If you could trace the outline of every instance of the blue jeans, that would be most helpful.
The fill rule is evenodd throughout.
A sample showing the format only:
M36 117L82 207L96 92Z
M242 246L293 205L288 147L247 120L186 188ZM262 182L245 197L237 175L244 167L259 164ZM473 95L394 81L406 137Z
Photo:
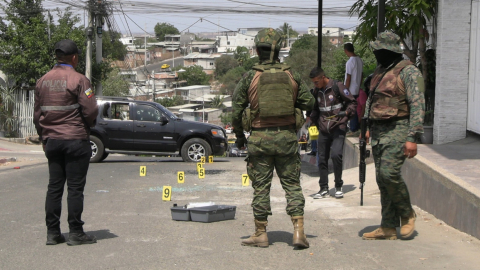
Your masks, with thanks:
M317 152L317 140L311 140L311 152Z

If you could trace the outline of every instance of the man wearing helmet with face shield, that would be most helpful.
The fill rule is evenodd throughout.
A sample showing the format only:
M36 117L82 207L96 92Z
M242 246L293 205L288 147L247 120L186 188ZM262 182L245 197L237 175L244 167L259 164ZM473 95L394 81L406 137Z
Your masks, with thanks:
M243 131L252 131L248 141L247 171L254 190L252 205L256 230L251 237L242 241L242 245L248 246L265 247L269 246L266 230L268 216L272 215L270 203L270 190L274 167L286 193L287 205L286 210L294 225L293 246L306 249L309 245L303 228L305 199L300 184L300 174L301 164L296 133L297 125L302 124L298 117L302 110L312 110L315 100L298 75L291 72L289 66L279 63L278 56L282 39L280 35L273 28L267 28L260 31L255 38L255 44L260 63L245 74L237 85L233 97L233 109L232 122L237 139L236 143L239 148L245 147L247 141Z

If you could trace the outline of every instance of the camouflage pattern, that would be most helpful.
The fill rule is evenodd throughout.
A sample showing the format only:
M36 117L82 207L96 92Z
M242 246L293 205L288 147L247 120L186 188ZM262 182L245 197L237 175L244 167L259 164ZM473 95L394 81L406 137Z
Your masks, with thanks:
M407 60L403 60L394 67L388 70L388 72L383 76L384 71L382 68L382 72L376 72L372 78L371 84L378 85L375 90L374 94L372 98L373 103L370 112L369 118L375 120L384 120L396 117L404 117L409 115L409 110L406 101L405 87L399 77L400 72L407 66L414 64ZM380 83L378 83L380 79L382 79Z
M273 174L274 168L286 193L287 205L287 214L294 216L303 216L305 201L300 183L300 171L301 165L300 156L298 150L298 142L295 130L279 130L275 127L265 130L253 130L248 140L247 172L254 188L254 196L252 204L255 219L260 220L266 220L268 216L272 214L270 204L270 190ZM244 138L242 123L242 113L250 103L248 92L256 71L252 70L244 75L237 85L233 95L232 104L232 124L237 138ZM298 86L298 92L294 107L303 110L312 110L314 105L314 99L306 85L302 83L300 77L297 73L292 73L293 77Z
M425 106L424 96L423 79L419 70L414 65L408 65L400 72L399 77L405 87L406 97L409 108L409 119L405 119L394 121L382 120L376 121L371 119L370 134L372 149L376 170L376 180L381 193L382 215L381 227L391 228L399 226L399 217L408 217L412 209L408 189L401 175L401 168L405 160L404 151L404 146L407 141L412 142L417 142L423 130L423 122ZM365 116L366 118L369 114L368 110L371 97L367 100ZM376 86L372 82L371 87Z
M403 53L403 49L400 43L400 37L392 32L388 31L384 31L378 35L376 40L370 42L370 46L371 46L373 50L377 50L384 49L392 51L398 53Z
M249 155L247 159L247 172L252 183L254 190L252 206L255 219L264 220L272 213L270 203L270 191L273 175L273 170L275 169L285 193L287 201L286 211L289 216L303 216L305 201L300 183L300 178L301 162L298 147L297 137L294 130L283 130L279 131L272 127L272 131L253 131L248 139L248 149Z
M424 86L423 82L423 78L419 69L412 65L408 65L402 70L399 75L402 82L405 88L407 102L409 107L409 119L396 121L397 125L407 126L406 134L407 136L406 141L413 142L417 142L423 132L423 123L425 112ZM382 134L375 132L370 132L371 140L381 140L382 144L392 141L396 141L397 134L391 134L391 136L386 136L382 132ZM371 97L369 97L366 104L366 108L364 117L369 117L369 110L371 101ZM375 86L372 79L371 87ZM376 70L374 76L379 72L380 71Z
M244 74L237 85L234 92L232 102L232 125L234 128L234 133L236 134L237 138L243 136L242 117L243 110L247 107L249 103L248 94L248 90L256 71L252 70ZM298 109L309 111L313 108L315 101L306 84L302 82L301 77L297 72L292 72L293 76L296 83L298 84L299 88L295 104L295 108L300 108Z
M261 30L260 30L255 37L254 42L256 47L263 46L271 47L278 51L280 50L280 45L283 40L282 36L276 31L272 28L266 28Z

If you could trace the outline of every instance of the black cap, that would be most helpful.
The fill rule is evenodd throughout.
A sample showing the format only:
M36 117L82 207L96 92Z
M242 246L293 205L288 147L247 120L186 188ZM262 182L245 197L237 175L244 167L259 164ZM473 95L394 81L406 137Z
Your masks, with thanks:
M76 53L81 54L81 52L78 48L76 44L72 40L68 39L65 39L60 41L55 44L55 52L60 51L64 53L65 55L69 55L76 54Z

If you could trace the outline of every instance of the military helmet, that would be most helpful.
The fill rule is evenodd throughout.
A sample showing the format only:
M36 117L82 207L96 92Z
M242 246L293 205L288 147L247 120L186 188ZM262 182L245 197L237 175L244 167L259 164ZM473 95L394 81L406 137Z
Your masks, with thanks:
M400 37L394 33L389 31L384 31L378 35L375 41L370 41L370 46L375 50L385 49L397 53L403 53L403 46L401 46L400 41Z
M276 31L272 28L265 28L258 32L256 36L255 37L254 42L256 47L267 47L271 48L271 50L279 51L281 46L281 43L283 40L282 36Z

